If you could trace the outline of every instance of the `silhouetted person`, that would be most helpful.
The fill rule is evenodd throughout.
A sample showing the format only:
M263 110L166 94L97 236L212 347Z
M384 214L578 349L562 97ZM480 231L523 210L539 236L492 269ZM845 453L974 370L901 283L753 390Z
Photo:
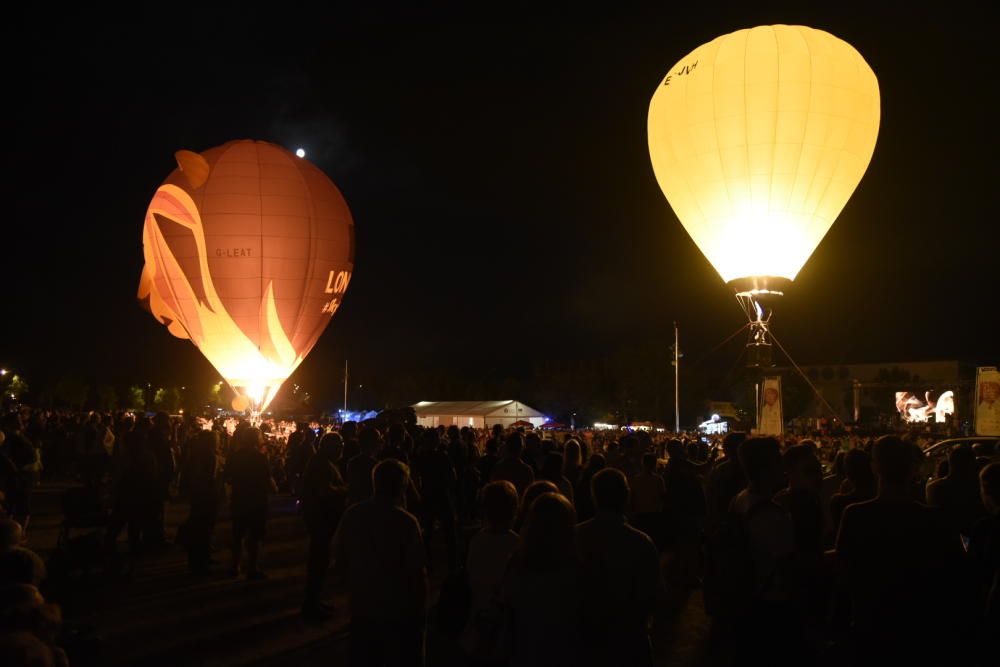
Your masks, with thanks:
M559 493L558 487L553 483L547 480L538 480L529 485L522 495L519 503L518 512L515 519L514 526L515 532L520 533L527 519L527 516L534 501L540 496L547 493Z
M377 454L377 459L382 460L392 458L396 459L404 463L409 464L409 454L406 449L405 446L409 437L402 423L394 423L389 425L385 447Z
M207 574L210 562L211 539L217 516L218 500L217 455L218 438L216 433L204 430L197 433L190 445L187 473L191 504L188 522L188 554L189 568L193 574Z
M376 455L381 445L381 435L376 428L365 428L359 435L358 441L360 452L348 462L347 469L348 503L352 504L370 499L373 492L372 481L372 471L377 463Z
M149 431L147 440L150 452L156 460L157 471L156 490L160 499L157 504L149 534L143 537L153 547L163 547L166 543L164 520L165 505L170 495L170 488L175 474L175 463L172 450L173 438L169 415L162 411L156 413L153 418L153 428Z
M793 524L787 512L774 502L773 496L787 484L779 443L774 437L747 438L740 446L738 453L741 467L747 479L747 487L733 499L730 509L730 519L739 521L746 536L752 567L749 572L752 580L748 589L750 597L742 617L736 619L739 642L746 645L748 660L774 660L775 652L761 638L781 627L785 628L789 639L779 654L784 662L790 664L800 659L802 647L795 644L801 640L801 629L792 606L791 587L795 548Z
M722 447L725 457L720 461L716 462L707 478L706 489L706 505L707 521L709 526L714 526L726 516L733 498L746 487L746 479L740 466L738 458L738 448L746 439L746 434L742 432L730 432L723 438Z
M520 543L502 587L502 598L510 612L511 666L580 665L585 655L583 604L587 583L584 577L576 539L574 509L567 499L558 493L547 493L538 497L531 505L520 539Z
M455 472L456 482L453 497L456 514L460 523L467 520L470 513L467 491L469 480L469 456L466 449L466 445L461 436L461 431L457 425L450 425L447 430L447 440L444 448Z
M969 445L960 445L951 449L948 456L949 470L947 476L932 481L927 485L926 492L927 505L941 509L956 531L967 536L978 521L985 517L986 513L980 491L978 475L979 471L973 451Z
M581 464L582 458L582 452L580 444L575 438L569 438L564 445L562 474L574 487L574 494L576 484L578 483L583 469Z
M342 424L340 433L344 442L344 451L338 467L343 478L347 480L347 467L350 461L360 453L360 446L357 438L358 434L358 424L354 421L347 421Z
M544 456L541 470L539 478L543 480L551 481L566 498L572 503L574 499L574 492L573 487L569 480L562 473L563 461L563 457L553 451Z
M597 472L605 468L606 462L604 455L594 453L588 460L585 468L581 473L579 481L576 485L574 494L576 511L579 520L584 521L591 518L596 514L591 493L591 480Z
M481 493L482 513L485 523L484 527L471 538L466 560L466 568L470 593L470 613L461 641L463 649L470 658L482 662L498 662L500 657L500 649L494 640L501 629L503 611L499 605L500 587L509 566L509 562L519 543L518 537L512 528L518 505L516 490L510 482L503 480L486 484Z
M789 486L775 494L775 501L787 511L792 520L796 552L818 558L824 553L823 536L825 523L820 497L822 482L822 466L811 447L804 444L790 446L782 455Z
M0 665L46 667L66 667L69 663L66 655L55 643L61 624L61 612L58 606L46 602L36 587L26 584L15 584L0 589Z
M620 442L620 454L612 460L609 456L608 462L608 466L621 470L625 475L627 479L641 472L641 455L639 439L636 436L630 435L622 438Z
M460 521L468 522L478 517L478 507L477 498L480 487L485 483L480 476L479 461L481 454L475 429L468 427L462 427L460 435L463 447L463 451L466 461L464 473L458 476L458 492L462 509L459 514Z
M41 558L31 550L22 546L23 538L21 526L14 519L0 518L0 589L9 586L23 584L37 587L46 579L46 568Z
M491 475L491 481L506 480L514 484L520 498L524 491L535 479L534 469L522 461L522 452L524 444L523 436L516 431L509 434L506 439L504 451L499 461L494 465Z
M114 553L118 536L127 523L129 560L128 572L131 576L140 548L140 541L146 542L146 533L155 529L158 509L162 504L157 460L149 450L144 433L137 429L127 433L120 469L114 486L112 511L106 537L106 551L110 554Z
M23 630L9 631L0 634L0 664L7 665L16 665L20 667L61 667L68 664L68 660L61 660L57 657L57 653L34 634Z
M984 467L979 475L982 499L989 515L977 523L969 539L968 559L972 569L977 591L981 619L978 630L979 639L978 644L980 664L986 664L1000 654L1000 463L993 462Z
M331 616L332 609L322 602L323 587L330 564L331 541L345 508L347 489L336 465L342 455L343 441L338 433L327 433L322 438L319 448L308 461L302 477L301 494L303 513L309 539L309 552L305 592L302 613L310 619L321 619Z
M496 464L499 460L499 453L502 443L502 439L494 437L487 440L485 444L485 452L478 460L477 465L479 476L480 484L485 484L490 482L492 478L492 472Z
M823 479L822 466L815 453L815 448L807 443L788 447L783 454L783 459L788 486L777 493L774 498L775 502L785 509L791 519L795 552L791 583L793 601L804 613L801 617L802 621L811 625L818 633L825 625L829 609L830 581L832 572L825 554L826 519L823 512L821 496Z
M681 441L674 439L667 443L668 460L662 472L665 489L665 522L668 545L674 556L668 568L668 577L672 589L681 590L693 584L695 579L700 545L700 532L703 526L705 511L705 496L694 465L688 461L686 449Z
M81 480L85 486L97 486L106 471L107 453L103 444L103 440L105 433L99 414L91 413L81 430L81 447L78 457L78 469Z
M298 422L296 426L296 430L289 436L285 456L285 473L290 489L294 495L298 495L300 491L300 483L301 477L310 458L314 454L315 435L305 422Z
M349 660L350 666L422 665L427 583L425 552L418 521L403 508L404 494L409 482L409 472L406 465L393 458L378 463L373 472L373 498L347 508L334 537L334 571L347 582L351 614Z
M896 436L883 436L872 447L873 466L878 478L878 493L875 499L850 505L844 510L836 545L836 554L844 569L845 581L851 604L851 620L859 664L904 664L915 660L922 664L962 664L961 656L951 652L958 647L958 629L962 622L963 587L960 575L961 551L959 536L939 511L912 500L913 456L909 445ZM935 617L935 632L921 634L918 641L913 634L926 624L928 613Z
M542 469L542 465L545 454L540 436L532 430L523 435L524 448L521 457L522 461L531 467L534 475L537 478Z
M258 568L259 549L264 536L268 509L268 494L276 490L266 458L260 450L263 440L260 429L248 427L238 434L236 451L231 454L226 464L225 477L232 487L231 506L233 538L232 547L232 576L240 576L244 541L246 546L248 565L246 576L248 580L262 579L266 576Z
M597 473L590 482L597 512L595 517L578 525L577 529L580 551L586 575L585 605L588 623L588 648L593 652L589 660L596 665L653 665L648 633L648 620L654 609L657 595L662 589L658 552L650 537L626 524L625 513L629 498L629 486L622 472L616 469L606 469Z
M832 523L831 502L833 496L843 490L843 486L847 482L846 467L846 458L847 452L840 450L835 453L831 474L825 475L822 480L820 495L826 526L826 538L828 545L832 545L836 530L836 524ZM839 441L835 440L834 445L840 447Z
M844 466L847 490L834 494L830 501L830 513L835 536L839 530L841 520L844 509L852 504L869 500L875 497L877 490L877 481L871 467L871 457L862 449L853 449L846 453L844 460Z
M630 479L629 508L628 513L631 518L631 522L634 527L648 536L658 545L662 545L664 532L663 521L663 514L666 492L663 478L656 473L657 460L655 454L648 452L642 456L642 472Z
M30 504L32 492L38 480L38 452L25 435L19 412L13 412L5 416L3 423L2 451L11 465L7 466L5 461L5 502L14 519L27 531L30 521Z
M418 512L426 546L428 550L427 562L430 567L430 542L436 522L444 534L447 549L449 570L454 568L457 563L457 540L454 498L457 480L450 458L441 448L439 432L434 429L425 429L422 435L421 450L413 456L414 473L418 481L418 489L421 500Z

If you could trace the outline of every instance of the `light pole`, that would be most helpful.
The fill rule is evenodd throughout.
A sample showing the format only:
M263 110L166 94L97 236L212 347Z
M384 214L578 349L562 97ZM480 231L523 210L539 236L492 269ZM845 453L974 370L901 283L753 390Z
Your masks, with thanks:
M674 367L674 376L675 404L674 408L675 416L675 433L679 433L680 416L679 411L679 361L680 357L679 344L679 329L675 320L674 327L675 337L673 347L673 359L672 364Z

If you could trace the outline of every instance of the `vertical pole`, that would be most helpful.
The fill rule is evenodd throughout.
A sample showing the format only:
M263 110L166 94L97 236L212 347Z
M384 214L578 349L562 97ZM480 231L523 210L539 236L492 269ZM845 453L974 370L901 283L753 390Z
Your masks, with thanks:
M344 402L342 422L346 420L347 412L347 406L348 384L348 362L345 357L345 364L344 387Z
M860 402L861 386L859 380L853 380L853 420L856 426L860 419Z
M755 428L759 431L759 415L760 393L760 384L755 382L755 393L754 416L754 420Z
M675 320L674 325L675 335L674 350L675 388L675 433L679 433L680 429L679 425L680 421L679 408L679 330Z

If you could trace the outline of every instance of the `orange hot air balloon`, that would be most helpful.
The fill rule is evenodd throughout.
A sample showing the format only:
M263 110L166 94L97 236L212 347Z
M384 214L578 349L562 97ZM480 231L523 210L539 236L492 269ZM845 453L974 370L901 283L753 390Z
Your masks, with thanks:
M233 407L258 412L266 408L284 382L311 350L342 301L353 271L354 225L348 206L338 189L320 169L277 145L242 139L198 153L182 150L175 154L178 166L155 192L144 219L143 244L145 262L138 291L139 301L175 336L191 340L238 394Z

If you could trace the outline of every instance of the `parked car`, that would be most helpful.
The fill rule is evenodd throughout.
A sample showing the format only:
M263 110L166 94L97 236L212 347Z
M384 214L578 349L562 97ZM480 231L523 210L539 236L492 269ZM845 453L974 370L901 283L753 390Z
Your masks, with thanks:
M970 436L964 437L950 438L936 442L924 449L924 461L921 471L922 476L926 479L933 477L942 461L946 461L949 452L955 447L965 444L971 445L982 466L991 461L1000 460L1000 436Z

